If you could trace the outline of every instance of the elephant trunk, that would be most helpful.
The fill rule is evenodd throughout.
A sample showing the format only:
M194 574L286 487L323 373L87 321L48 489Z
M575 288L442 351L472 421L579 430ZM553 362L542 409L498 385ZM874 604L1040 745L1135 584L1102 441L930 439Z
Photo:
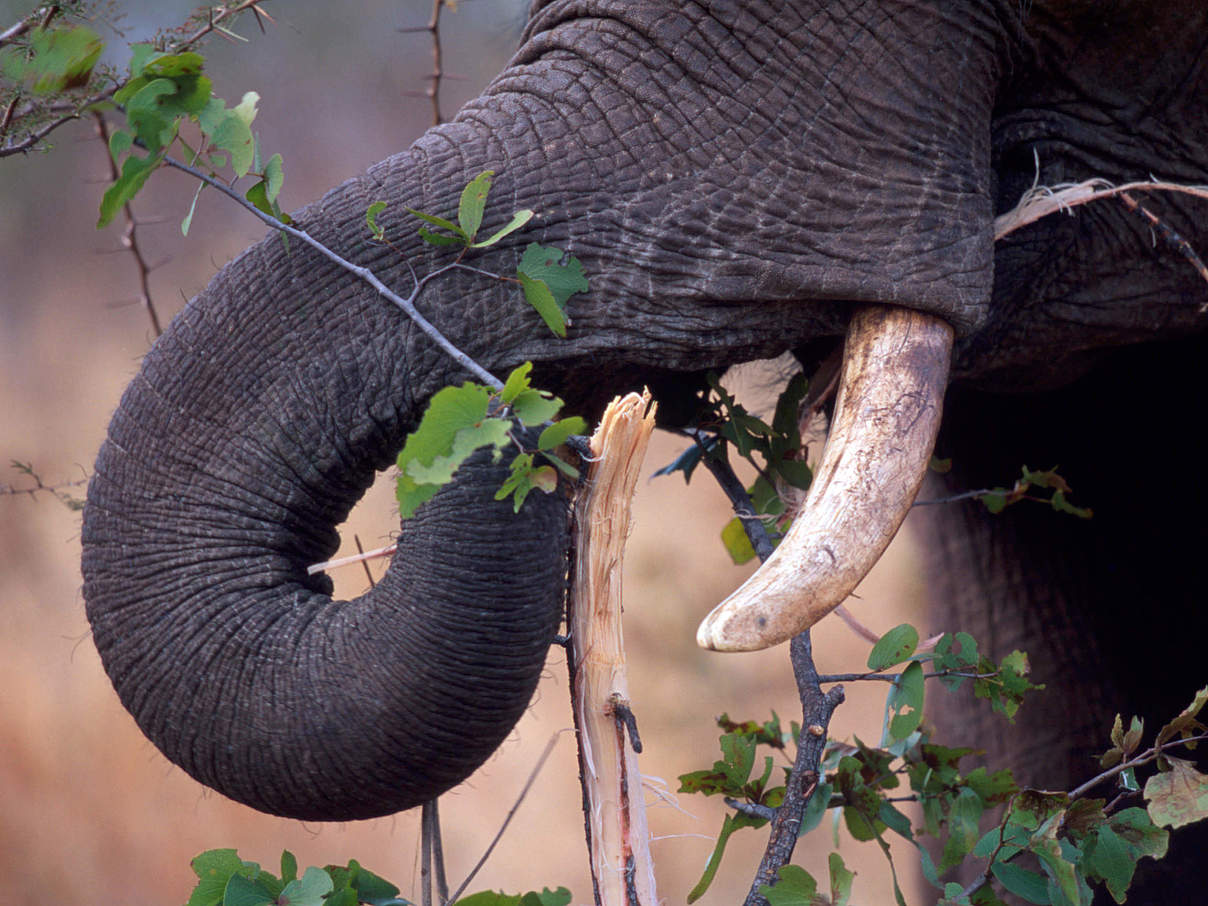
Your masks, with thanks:
M333 601L327 577L306 575L307 565L330 557L339 542L335 528L396 452L434 389L465 377L386 302L296 243L289 249L274 235L228 266L178 317L149 353L114 414L89 490L83 528L84 595L97 649L125 707L165 755L199 781L259 810L309 820L346 820L387 814L419 804L463 780L497 748L529 703L562 612L568 516L564 495L532 494L519 514L491 498L508 470L479 457L402 528L398 552L381 584L353 601ZM347 256L372 265L396 287L410 282L404 261L367 241L363 212L376 191L400 206L433 209L440 199L456 199L464 183L473 134L453 125L459 158L424 153L440 136L381 166L407 169L413 177L388 190L373 174L342 187L299 215L299 222ZM424 302L429 315L447 329L466 303L456 276ZM398 242L417 269L426 266L421 248L400 229ZM476 356L489 356L485 340L476 347L463 334L454 336ZM421 181L435 199L417 196Z

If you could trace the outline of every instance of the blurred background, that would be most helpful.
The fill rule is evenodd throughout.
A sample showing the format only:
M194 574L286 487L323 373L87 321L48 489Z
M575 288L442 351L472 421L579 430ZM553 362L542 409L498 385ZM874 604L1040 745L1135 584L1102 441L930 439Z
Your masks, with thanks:
M195 882L188 860L205 849L235 846L243 857L274 867L283 847L293 850L302 866L355 859L418 896L418 812L356 824L312 824L263 816L201 787L159 755L119 705L90 642L79 589L79 513L47 492L0 494L0 877L8 900L89 904L184 904ZM85 479L117 400L152 340L133 258L120 246L122 224L93 229L107 176L106 152L89 121L53 133L54 151L0 159L0 485L18 491L36 483L8 462L28 463L48 485ZM262 95L256 127L266 153L285 156L284 210L294 209L412 141L431 121L431 104L422 94L431 65L430 37L400 30L425 23L432 9L429 0L361 0L352 4L265 0L275 21L263 35L249 16L235 24L245 44L212 37L204 49L217 94L233 104L249 89ZM633 698L645 746L642 771L674 791L680 773L710 766L717 754L716 715L766 720L773 709L786 721L801 717L785 647L759 654L726 656L702 652L693 642L697 621L750 571L731 565L717 538L729 506L703 473L689 489L679 477L642 481L626 566L626 626ZM457 884L489 844L549 738L557 733L558 745L499 847L470 889L524 890L565 884L579 905L590 902L564 656L554 650L533 706L501 749L473 778L441 799L450 880ZM160 171L135 203L154 301L165 323L231 257L264 234L259 223L214 193L203 194L187 240L178 230L195 188L178 173ZM448 117L502 67L517 44L524 13L521 0L462 0L441 19L445 67L441 106ZM650 816L662 899L681 904L705 865L725 811L722 802L680 795L677 805L655 800ZM921 615L922 589L913 567L907 530L849 606L876 633ZM113 61L125 61L125 41L146 40L157 27L183 21L189 2L120 0L111 10L124 38L102 23ZM734 838L706 904L741 902L767 831L745 831ZM367 548L387 543L397 523L387 477L361 503L342 532L348 552L355 532ZM885 689L853 686L830 728L834 737L879 740ZM833 617L815 631L815 649L821 670L861 670L869 646ZM841 853L858 872L856 902L889 901L888 869L876 846L857 845L840 832ZM828 824L800 843L795 860L824 881L832 836ZM776 394L774 372L749 366L734 378L752 404L769 406ZM656 434L647 471L671 461L684 442ZM338 593L348 597L364 591L365 573L355 568L336 572ZM27 14L30 3L0 0L0 30ZM917 859L899 847L899 869L906 883L917 874ZM81 499L83 483L62 487L60 493Z

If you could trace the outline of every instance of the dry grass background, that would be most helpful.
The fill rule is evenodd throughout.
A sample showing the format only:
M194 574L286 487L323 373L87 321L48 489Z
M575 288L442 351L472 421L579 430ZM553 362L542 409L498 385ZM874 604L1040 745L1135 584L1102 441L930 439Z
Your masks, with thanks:
M109 687L89 638L79 590L79 514L43 495L0 497L0 878L7 898L20 903L183 904L193 884L188 859L207 848L234 846L246 857L273 865L282 848L293 849L302 865L357 859L410 891L415 889L418 814L329 826L262 816L204 789L165 761L139 733ZM76 479L88 470L115 404L149 342L146 318L136 305L119 304L138 292L133 263L116 249L119 230L92 231L105 153L83 125L59 133L54 155L0 161L0 459L30 461L48 482ZM641 485L626 572L626 623L633 697L646 746L642 771L675 787L677 774L710 764L716 752L716 714L764 719L772 708L788 721L799 714L786 648L752 655L715 655L695 648L697 621L747 574L728 563L716 537L728 507L702 475L690 490L676 477ZM248 87L261 92L263 145L286 156L285 207L295 207L412 139L423 128L427 102L401 96L420 82L428 57L421 38L395 34L392 27L422 21L429 5L416 1L399 10L384 0L347 8L338 21L328 9L301 3L275 8L280 25L241 54L212 43L219 94L234 99ZM550 735L561 734L554 754L475 887L518 889L564 884L581 904L590 901L563 656L554 650L534 704L502 749L474 777L442 799L450 877L459 880L487 846ZM192 189L174 174L158 174L138 211L165 220L142 230L150 259L169 261L153 274L153 289L166 315L176 311L229 257L262 234L255 223L215 198L203 199L189 241L181 243L177 226ZM661 893L667 903L681 903L706 861L721 820L721 803L681 796L678 808L660 803L651 813ZM450 111L501 65L514 36L511 8L476 0L447 21L447 60L465 78L445 88ZM918 614L922 595L906 542L900 541L864 585L852 609L877 631ZM755 865L764 834L748 831L733 840L717 886L704 903L739 902ZM852 688L831 729L836 736L877 739L885 689ZM857 669L868 648L832 617L815 632L815 648L823 670ZM388 482L379 482L347 526L369 546L384 542L395 526ZM858 902L888 902L888 873L876 848L843 841L842 853L858 870ZM796 860L824 878L828 831L804 839ZM670 460L681 442L656 435L647 470ZM338 574L341 594L358 594L365 580L359 568ZM753 394L767 391L767 378L748 372L745 383ZM4 471L0 483L28 486L17 472ZM898 851L908 877L913 857ZM3 3L6 22L19 5ZM161 3L157 18L175 12Z

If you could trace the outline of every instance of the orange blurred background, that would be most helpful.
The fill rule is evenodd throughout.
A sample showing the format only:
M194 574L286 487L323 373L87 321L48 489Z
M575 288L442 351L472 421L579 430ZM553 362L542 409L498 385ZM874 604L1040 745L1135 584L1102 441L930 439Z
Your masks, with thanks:
M201 787L159 755L119 705L89 639L80 593L78 513L42 492L0 496L0 881L10 901L109 904L183 904L194 883L188 860L206 848L231 847L274 870L281 849L290 848L303 866L356 859L418 898L418 812L367 822L321 825L262 816ZM106 174L105 150L86 121L55 132L53 153L0 159L0 485L28 489L34 482L6 463L28 462L49 485L86 477L115 404L151 340L132 257L120 247L122 225L92 229ZM250 18L236 25L247 45L211 40L205 49L218 94L233 103L249 88L261 93L258 129L265 153L282 152L285 162L284 209L293 209L414 139L430 120L429 101L406 93L423 90L430 67L429 36L398 31L427 20L429 2L341 4L268 2L277 23L262 36ZM730 565L716 535L729 516L725 500L702 473L689 489L677 476L642 483L626 566L626 627L634 704L646 748L641 770L675 790L677 774L709 766L717 755L715 716L800 719L786 647L758 654L725 656L703 652L693 642L697 621L750 571ZM468 782L441 799L450 879L457 884L491 840L548 738L560 734L553 754L494 855L470 889L568 886L576 904L590 903L564 657L554 649L536 700L503 748ZM135 202L154 300L165 322L234 254L264 234L258 223L212 192L203 196L187 240L178 229L194 190L180 174L160 172ZM456 78L441 85L446 116L504 65L518 38L523 12L515 1L464 0L443 21L445 66ZM705 865L725 809L721 802L686 795L651 810L661 897L680 904ZM920 615L922 592L905 539L899 539L849 607L876 632ZM741 902L765 840L765 830L735 836L706 904ZM831 727L833 737L879 739L885 689L852 686ZM368 548L386 543L396 524L388 480L380 481L341 532L349 552L354 531ZM860 670L869 647L832 617L815 630L815 652L823 671ZM856 901L889 901L888 872L879 850L841 836L844 859L858 870ZM186 3L123 3L128 39L144 39L153 25L181 21ZM795 859L824 881L831 832L823 828L801 842ZM737 377L750 399L774 400L769 373L747 368ZM669 462L684 442L656 434L647 471ZM365 574L353 567L336 573L339 594L361 593ZM26 5L2 0L0 29L26 12ZM918 872L912 852L898 848L899 869L908 879ZM62 489L82 498L83 484Z

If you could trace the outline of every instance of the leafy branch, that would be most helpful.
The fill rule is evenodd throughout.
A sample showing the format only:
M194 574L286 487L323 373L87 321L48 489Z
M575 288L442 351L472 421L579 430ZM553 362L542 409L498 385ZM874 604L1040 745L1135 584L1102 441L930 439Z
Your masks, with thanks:
M192 860L192 867L199 880L185 906L358 906L415 906L412 902L400 897L398 887L351 860L344 866L308 867L299 878L297 860L289 850L283 851L280 862L280 876L265 870L256 862L241 860L234 848L205 851ZM572 899L569 890L560 886L557 890L511 895L493 891L482 891L455 901L449 906L568 906Z
M53 131L105 105L128 82L110 68L96 65L104 45L97 33L86 26L67 23L56 25L53 20L66 16L83 17L89 4L78 2L52 2L41 5L36 10L0 34L0 72L8 97L0 118L0 157L36 150ZM160 32L150 46L170 55L190 51L212 33L218 32L235 39L244 40L229 29L240 13L251 11L262 31L270 16L260 5L265 0L225 0L197 11L179 27ZM5 138L20 131L21 137Z

